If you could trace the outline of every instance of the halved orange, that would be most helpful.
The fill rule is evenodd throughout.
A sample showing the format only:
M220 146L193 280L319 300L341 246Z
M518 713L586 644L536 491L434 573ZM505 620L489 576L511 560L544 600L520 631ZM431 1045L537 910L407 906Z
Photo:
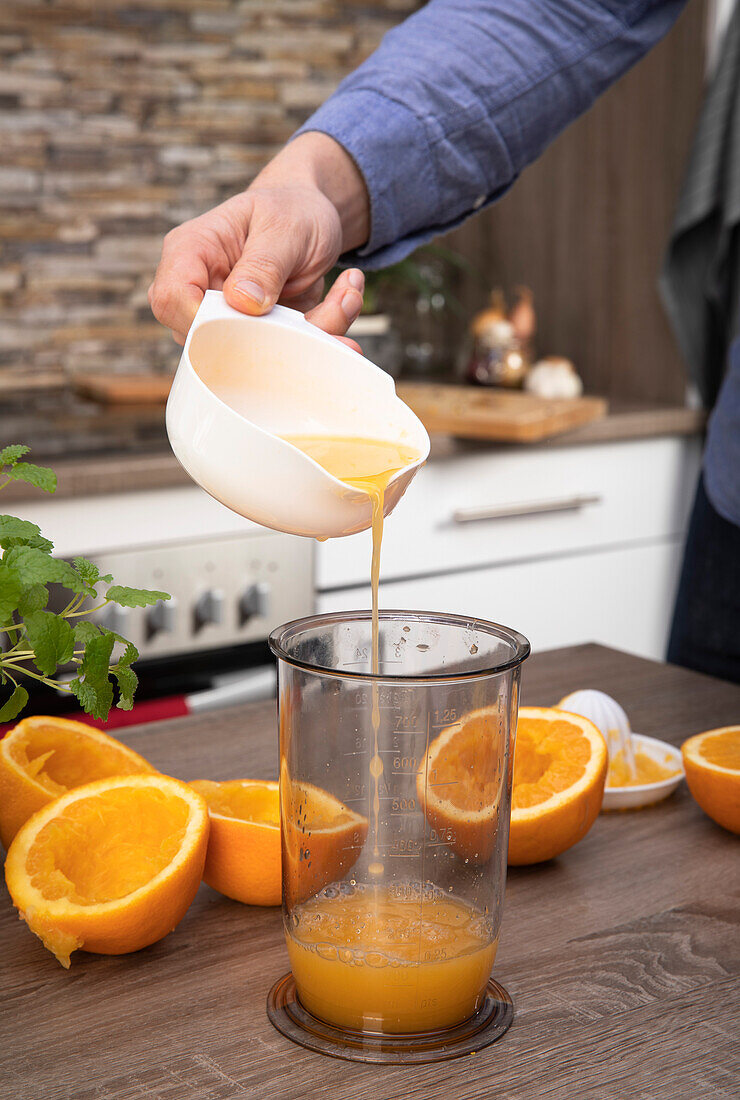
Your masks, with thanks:
M508 862L512 865L530 864L554 858L581 840L594 823L601 807L608 765L607 746L599 729L588 719L556 708L522 707L519 711L514 764Z
M7 851L16 832L32 814L51 801L69 790L92 781L112 776L157 772L144 758L114 738L84 723L56 717L37 716L23 719L0 742L0 840Z
M695 735L682 744L682 754L686 780L692 795L704 812L720 825L734 833L740 834L740 726L729 726L711 730Z
M430 745L416 775L417 800L436 836L448 844L460 855L476 863L483 863L490 857L495 846L498 812L504 781L503 738L500 733L500 713L497 706L472 711L455 723L443 729Z
M5 868L7 886L21 917L65 968L69 966L72 951L79 949L102 954L124 954L148 946L173 930L184 915L200 884L206 853L209 825L207 802L186 783L156 774L114 777L79 787L44 806L23 825L9 848Z
M193 781L190 785L204 797L209 807L211 826L203 878L208 885L230 898L251 905L268 906L279 905L282 899L279 783L275 781L241 779L218 782L207 780Z
M347 872L357 860L367 837L368 819L354 812L337 798L325 790L290 778L285 762L281 769L280 793L282 826L283 886L287 903L291 906L304 901Z

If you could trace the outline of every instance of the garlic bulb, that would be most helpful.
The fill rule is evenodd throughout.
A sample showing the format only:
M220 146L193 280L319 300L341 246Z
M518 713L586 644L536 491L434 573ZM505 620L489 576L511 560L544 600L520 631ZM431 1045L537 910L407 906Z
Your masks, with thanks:
M527 391L547 399L568 398L575 398L581 395L583 388L583 384L571 361L564 358L552 356L538 361L529 371L524 381L524 387Z

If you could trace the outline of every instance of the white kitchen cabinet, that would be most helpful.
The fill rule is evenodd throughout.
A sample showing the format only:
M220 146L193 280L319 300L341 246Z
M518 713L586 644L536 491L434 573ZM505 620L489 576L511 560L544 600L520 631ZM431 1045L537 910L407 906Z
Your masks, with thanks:
M504 623L523 632L537 649L596 641L656 659L664 657L686 525L699 468L700 442L696 437L672 436L584 446L527 449L493 448L434 461L422 470L386 525L381 566L381 607L464 613ZM318 611L369 607L369 533L323 543L317 550ZM493 513L498 517L464 522L470 515Z
M264 529L228 509L196 485L60 498L37 494L13 506L13 514L37 524L54 542L58 556L89 555L113 552L134 546L165 545L198 537L203 538L246 536L263 533Z
M669 621L681 557L681 547L677 541L465 571L443 576L391 582L381 586L381 607L458 613L496 621L517 629L539 650L594 641L649 657L664 657ZM369 607L370 587L358 587L318 595L318 610L325 612Z

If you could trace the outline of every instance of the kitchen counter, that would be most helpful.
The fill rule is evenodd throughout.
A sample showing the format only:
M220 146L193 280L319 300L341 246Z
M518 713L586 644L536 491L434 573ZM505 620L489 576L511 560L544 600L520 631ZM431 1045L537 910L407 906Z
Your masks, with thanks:
M0 1096L15 1100L143 1100L149 1096L169 1100L313 1098L399 1100L574 1097L714 1098L735 1096L737 1086L740 950L738 887L739 839L710 822L682 786L670 800L642 812L601 816L581 844L547 865L510 870L496 975L513 997L516 1016L508 1034L480 1053L444 1063L406 1068L358 1065L325 1058L294 1045L273 1029L265 1015L266 992L287 967L279 910L242 907L204 887L175 933L143 952L119 959L77 954L66 973L16 919L6 895L0 907ZM637 730L678 744L693 732L740 720L740 687L591 645L537 654L525 666L523 699L528 703L550 703L578 687L597 684L625 705ZM260 704L128 731L125 739L162 769L183 778L276 775L276 723L273 705Z
M61 427L65 438L89 438L97 441L97 448L73 458L58 457L39 442L30 457L34 462L51 464L58 475L57 498L95 495L100 493L158 489L188 485L191 481L172 454L164 438L161 409L134 409L125 407L112 411L100 410L88 412L86 419L65 419ZM613 403L609 413L605 418L539 444L506 445L456 439L448 436L433 436L431 460L443 459L452 455L493 449L528 450L674 435L696 435L704 429L706 415L703 411L684 407L668 407ZM106 432L115 440L127 427L133 432L134 425L149 432L149 440L144 451L132 443L130 449L105 450L100 443ZM4 424L0 418L1 435L11 441L36 442L39 424ZM2 492L4 501L38 498L38 492L18 482ZM55 427L53 417L47 426L50 437ZM61 454L69 453L68 442Z

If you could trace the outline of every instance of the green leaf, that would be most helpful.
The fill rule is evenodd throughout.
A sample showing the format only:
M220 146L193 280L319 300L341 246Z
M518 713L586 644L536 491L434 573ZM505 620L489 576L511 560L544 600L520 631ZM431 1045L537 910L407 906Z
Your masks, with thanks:
M21 711L25 706L28 701L28 692L23 686L17 685L10 696L0 708L0 722L7 722L13 720Z
M113 699L113 688L109 678L110 667L110 658L115 641L112 632L105 632L93 637L87 642L78 677L70 682L71 690L87 713L96 718L103 719L107 718Z
M119 667L128 667L139 659L139 651L132 643L124 639L120 638L119 640L125 643L125 649L118 662Z
M47 676L52 676L60 665L68 663L72 657L74 646L74 633L72 628L64 618L47 611L39 611L27 616L25 620L26 631L30 645L34 652L35 662L40 672Z
M42 550L49 554L53 549L54 544L49 540L40 535L29 538L8 538L4 544L6 550L19 546L30 546Z
M72 564L74 568L86 584L92 586L97 582L100 577L100 572L98 567L92 562L82 557L75 557Z
M140 655L138 649L127 639L122 635L116 632L108 630L108 628L100 628L101 633L107 633L111 635L117 643L121 644L124 648L122 655L118 658L117 664L127 666L138 660Z
M49 595L48 589L42 584L34 584L24 588L18 600L17 610L22 617L43 609L47 606Z
M87 642L80 669L80 677L84 677L89 682L102 683L108 679L110 659L115 641L113 633L108 631L92 638Z
M52 493L56 491L57 481L56 474L50 468L38 466L30 463L22 462L3 472L3 476L7 476L12 480L26 482L46 492Z
M0 450L0 467L7 465L15 465L22 456L31 450L28 446L16 444L17 445L9 445Z
M6 551L2 561L16 573L24 586L41 583L58 582L76 593L81 594L86 592L86 586L80 577L67 561L53 558L46 552L37 548L28 546L18 546Z
M102 720L107 719L113 700L113 689L111 684L108 680L104 685L91 684L78 678L70 682L70 688L84 710L92 717Z
M7 554L0 562L0 624L7 624L18 607L18 603L24 587L16 571L8 565L6 560Z
M41 536L39 527L35 524L9 515L0 515L0 547L8 548L12 546L29 545L43 550L52 551L53 543Z
M138 683L138 678L135 672L127 665L123 665L119 664L113 667L111 671L117 680L119 689L119 700L117 704L118 708L126 710L131 710L133 706L133 699Z
M56 580L70 590L77 594L90 594L88 588L84 583L81 578L69 563L60 559L53 559L58 567L58 574Z
M94 623L90 621L80 619L74 627L74 636L76 646L85 646L91 639L99 636L102 632L100 628Z
M109 587L106 593L106 599L123 607L144 607L153 605L162 600L172 599L169 593L153 590L138 589L117 585Z

